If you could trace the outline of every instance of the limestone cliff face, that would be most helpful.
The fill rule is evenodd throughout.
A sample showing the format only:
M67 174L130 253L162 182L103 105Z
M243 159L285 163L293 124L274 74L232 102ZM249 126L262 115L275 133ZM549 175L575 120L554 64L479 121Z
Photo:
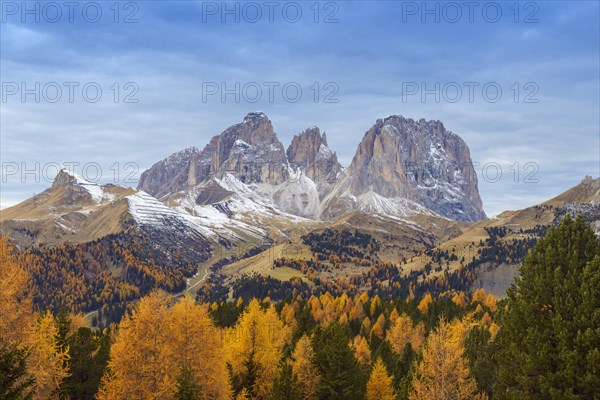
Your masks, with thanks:
M145 191L158 198L189 188L212 178L220 179L229 173L244 183L265 183L275 185L284 181L287 177L287 163L284 147L275 134L270 120L262 113L249 113L241 123L231 126L219 135L213 137L202 151L192 148L176 153L157 163L143 173L137 188Z
M398 116L391 116L377 122L364 136L349 167L329 198L324 211L325 216L336 216L356 207L361 197L373 203L381 202L381 198L389 199L400 198L412 201L448 218L465 221L473 221L485 218L481 200L478 192L476 176L473 172L469 149L460 137L445 129L440 121L413 120Z
M138 187L156 197L164 198L190 188L195 188L196 204L212 204L224 201L234 193L243 198L253 191L282 212L317 219L334 219L354 210L400 216L422 213L436 214L462 221L473 221L485 218L468 147L460 137L445 129L440 121L415 120L398 116L391 116L378 121L365 134L349 167L343 171L335 153L328 146L326 135L316 127L310 128L295 136L286 151L274 132L271 122L264 113L250 113L239 123L212 138L202 151L192 148L176 153L157 163L142 175Z
M338 161L337 156L328 145L325 131L322 135L318 127L312 127L297 135L296 134L286 152L289 164L294 169L301 169L310 178L316 182L324 181L332 183L337 179L338 174L342 168Z
M174 193L187 187L191 180L195 178L193 172L200 153L196 147L191 147L170 156L156 163L149 169L142 173L138 185L138 189L146 192L158 198Z

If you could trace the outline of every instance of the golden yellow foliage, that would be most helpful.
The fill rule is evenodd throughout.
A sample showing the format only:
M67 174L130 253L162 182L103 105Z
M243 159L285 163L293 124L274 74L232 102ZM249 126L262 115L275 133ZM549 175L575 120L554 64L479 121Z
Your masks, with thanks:
M34 321L31 298L26 295L27 288L29 277L28 273L20 266L13 254L13 250L6 237L0 236L0 340L5 343L0 344L11 344L21 342L31 333L33 327Z
M51 398L63 379L69 375L65 364L68 359L68 349L61 350L56 342L57 328L52 314L48 312L39 316L36 321L33 310L31 298L26 294L29 284L29 275L21 266L6 238L0 235L0 345L15 345L27 349L29 356L26 361L27 375L35 379L36 389L34 400L41 400Z
M455 294L452 299L453 303L460 307L464 307L463 308L468 304L466 294L462 291Z
M365 304L369 299L368 294L365 292L363 292L360 296L359 298L362 304Z
M141 399L156 400L168 399L171 393L175 391L174 375L177 371L177 367L169 355L168 348L172 339L169 327L169 316L168 306L171 298L163 292L157 291L143 298L130 316L125 316L119 325L119 329L115 341L111 347L111 358L108 365L109 372L103 378L103 386L99 394L99 400Z
M486 296L485 290L482 288L478 289L473 293L471 303L479 302L480 303L484 303Z
M314 360L315 356L311 343L308 337L304 334L299 340L292 355L292 367L293 373L297 375L298 381L302 388L303 392L303 400L314 400L318 399L318 388L320 380L320 374Z
M385 366L381 359L378 359L375 364L371 373L370 378L367 384L366 393L366 400L395 400L395 396L392 384L392 377L389 375Z
M370 334L371 330L371 322L369 318L366 315L361 324L361 334L365 335L366 336Z
M490 326L489 328L489 332L490 332L492 336L492 340L495 338L500 329L500 328L497 324L493 322Z
M399 317L399 315L396 308L394 307L391 313L390 312L389 320L393 322L394 321Z
M230 364L233 376L248 373L248 366L252 361L257 367L256 383L253 392L260 398L268 398L271 393L273 381L278 371L278 364L282 356L281 351L283 346L289 335L289 330L279 318L272 304L266 311L262 310L258 301L254 298L239 319L236 327L232 329L226 339L225 345L226 351L226 361Z
M375 317L376 313L380 310L382 309L382 302L379 296L375 295L371 302L370 310L370 314L368 314L372 317Z
M497 303L495 298L492 294L488 294L486 298L484 304L491 310L489 311L495 312L497 309Z
M363 336L356 336L352 344L352 346L355 356L358 361L362 366L366 366L370 365L371 361L371 351L368 344L366 340Z
M168 356L172 359L171 363L177 366L175 372L178 372L179 368L184 365L190 366L198 383L207 398L218 400L231 399L231 389L219 330L215 327L206 307L196 304L189 295L181 299L170 311L170 316L168 320L169 342L167 348L169 352ZM168 380L175 379L175 376L169 376Z
M426 295L421 301L418 306L418 310L423 314L427 314L429 309L429 305L433 302L433 298L431 294L427 293Z
M47 312L41 316L35 324L34 330L32 334L25 342L30 352L29 358L27 361L29 373L35 378L36 390L34 398L40 400L50 398L59 386L62 380L69 375L68 370L65 364L68 359L68 349L64 350L60 349L56 341L56 336L58 331L53 317L51 313Z
M387 338L394 352L398 355L402 353L406 345L410 343L414 351L418 351L424 341L425 331L425 327L422 322L415 325L410 317L405 314L403 314L394 320L387 334Z
M371 335L374 335L373 334L379 338L379 339L383 339L384 337L385 321L386 323L385 317L382 313L378 318L371 331Z
M297 323L295 316L296 312L297 303L294 303L290 304L288 303L283 306L281 313L281 315L285 323L292 331L296 329Z
M469 328L472 324L468 321L459 321L451 323L441 320L439 325L428 337L422 355L422 360L418 365L413 380L413 388L409 396L410 400L446 400L450 399L463 400L471 400L476 394L476 385L474 380L470 375L467 361L464 356L464 341Z
M245 388L243 388L238 394L236 397L236 400L250 400L250 396L247 389Z
M480 322L483 327L487 329L489 329L491 326L493 322L488 312L485 312Z

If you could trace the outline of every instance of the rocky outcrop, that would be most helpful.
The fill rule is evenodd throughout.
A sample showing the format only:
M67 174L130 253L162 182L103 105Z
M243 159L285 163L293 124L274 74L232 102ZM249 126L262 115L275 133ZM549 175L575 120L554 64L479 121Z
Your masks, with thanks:
M158 198L181 190L187 187L190 182L195 179L193 171L201 152L195 147L191 147L170 156L156 163L149 169L142 173L138 185L138 189L146 192Z
M287 177L287 162L283 146L275 134L270 120L262 113L249 113L241 123L231 126L219 135L213 137L202 151L192 148L176 153L157 163L142 174L137 188L143 190L152 195L159 198L166 196L196 185L212 178L223 178L226 174L231 174L244 183L265 183L275 185L284 181Z
M325 132L321 133L319 127L312 127L297 135L295 135L286 153L289 164L294 169L301 170L310 178L316 182L324 181L332 183L336 180L338 175L342 168L338 161L337 156L334 151L329 148Z
M325 133L321 134L319 127L311 127L294 137L286 152L291 174L288 179L276 188L273 194L273 200L281 210L296 215L316 219L320 218L321 210L321 200L328 194L335 183L342 168L338 161L335 153L328 146Z
M391 116L377 122L364 136L351 163L341 180L328 197L323 216L330 217L338 216L352 209L361 208L360 199L371 203L369 210L381 203L389 213L389 203L383 199L406 199L448 218L464 221L476 221L485 217L477 186L477 177L473 172L469 149L463 140L452 132L446 130L440 121L413 120L398 116Z

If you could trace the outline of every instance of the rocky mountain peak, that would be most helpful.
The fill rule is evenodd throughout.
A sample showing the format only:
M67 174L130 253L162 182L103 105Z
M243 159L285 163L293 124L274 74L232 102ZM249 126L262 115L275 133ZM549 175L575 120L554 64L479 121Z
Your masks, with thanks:
M592 186L600 188L600 178L595 179L591 176L590 175L586 175L580 184Z
M53 181L52 186L52 188L54 188L71 185L76 182L77 177L75 175L64 169L61 169L58 173Z
M329 208L337 213L353 206L354 199L366 194L369 199L381 197L391 199L403 198L412 201L448 218L466 221L473 221L485 218L483 209L477 186L477 179L472 170L472 164L468 147L460 137L447 130L440 121L413 120L396 114L377 121L365 134L347 171L344 183L338 187L341 193L351 193L354 197L342 204L335 196Z
M244 118L242 123L250 125L256 127L260 124L265 122L269 122L270 124L270 121L266 114L262 112L249 112Z
M195 147L174 154L155 164L148 170L143 173L137 187L158 198L175 193L213 178L221 178L230 174L245 183L264 183L277 184L283 182L287 176L287 163L284 148L273 129L272 124L268 117L262 112L253 112L246 115L242 122L231 126L220 134L213 137L201 152Z
M328 147L326 133L321 134L319 127L310 127L299 134L295 135L291 143L286 152L288 161L291 167L302 171L309 177L315 181L319 181L324 179L329 180L335 179L341 167L337 159L337 155Z

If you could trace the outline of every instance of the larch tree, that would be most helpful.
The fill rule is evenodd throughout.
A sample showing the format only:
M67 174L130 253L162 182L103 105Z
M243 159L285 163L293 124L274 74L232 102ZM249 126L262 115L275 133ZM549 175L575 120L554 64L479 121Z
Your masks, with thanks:
M459 321L449 323L442 319L436 329L429 334L424 347L421 360L416 369L412 384L413 388L409 396L410 400L470 400L477 395L476 381L471 377L467 360L464 354L464 343L468 330L463 322Z
M229 333L226 339L225 346L227 350L226 357L233 378L234 388L238 391L243 388L247 389L252 398L261 399L268 399L271 394L273 382L278 372L278 366L282 356L282 348L288 336L288 331L278 316L273 305L263 312L257 299L253 299L239 319L237 324Z
M30 382L35 380L35 389L34 400L44 400L54 396L64 378L68 376L68 371L66 366L68 358L68 349L60 346L57 340L58 331L55 319L50 312L42 314L36 319L32 306L32 300L27 293L30 282L28 273L21 265L6 237L0 236L0 347L9 351L14 350L19 357L26 362L26 374L23 379ZM12 372L19 372L21 365L20 361L12 367L18 368Z
M433 298L431 294L427 293L420 302L418 306L418 310L423 314L427 314L429 310L429 305L433 302Z
M69 374L67 366L68 354L68 347L62 350L56 340L58 330L54 318L51 313L47 312L39 317L35 325L32 335L27 339L26 344L29 352L28 367L30 372L35 379L36 385L36 390L33 400L42 400L54 397L61 383Z
M10 345L22 343L26 338L32 332L34 321L31 298L27 294L27 290L29 279L29 275L21 266L15 256L13 250L6 237L0 235L0 340L2 345Z
M177 366L172 362L172 358L168 356L168 349L173 339L171 335L172 331L169 327L169 309L170 297L162 291L156 291L143 298L130 316L125 316L119 325L115 341L111 348L111 358L108 365L108 370L103 379L103 386L99 394L99 400L136 399L159 400L170 399L175 391L175 381L173 374L178 372Z
M302 388L302 400L318 400L318 391L320 379L320 374L315 362L315 356L313 348L309 338L304 334L298 341L292 355L292 371L297 377L298 381Z
M494 399L597 399L600 380L600 245L593 229L580 216L574 220L567 216L554 228L550 228L525 259L520 269L520 276L508 291L508 299L497 338L499 346L497 381L493 391Z
M172 307L168 321L169 341L168 349L170 354L171 362L179 368L189 368L194 378L208 399L225 400L231 398L231 390L220 332L214 325L209 315L206 307L195 303L191 297L186 295L176 304Z
M414 324L411 318L407 314L402 314L393 321L386 337L388 341L389 341L393 351L398 355L402 354L405 347L409 342L414 350L418 351L424 341L425 333L425 327L423 323Z
M381 359L378 359L374 365L366 389L366 400L395 400L396 398L393 388L393 379L389 374L384 363Z

